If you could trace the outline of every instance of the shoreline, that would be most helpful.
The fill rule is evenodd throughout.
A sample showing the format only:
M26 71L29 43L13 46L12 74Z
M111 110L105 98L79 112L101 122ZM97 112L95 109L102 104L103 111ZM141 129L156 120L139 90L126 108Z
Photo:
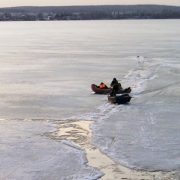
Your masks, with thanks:
M91 143L92 135L91 127L94 122L95 121L77 120L69 120L67 121L62 121L59 125L58 130L52 134L53 139L64 140L70 141L76 144L80 149L84 150L86 155L87 161L87 165L97 169L103 174L101 178L99 179L104 180L110 180L121 179L128 180L126 179L133 180L143 180L141 179L148 180L159 180L163 179L164 180L175 179L176 173L175 171L170 172L166 172L158 171L152 172L141 170L136 170L125 167L119 164L112 160L112 159Z

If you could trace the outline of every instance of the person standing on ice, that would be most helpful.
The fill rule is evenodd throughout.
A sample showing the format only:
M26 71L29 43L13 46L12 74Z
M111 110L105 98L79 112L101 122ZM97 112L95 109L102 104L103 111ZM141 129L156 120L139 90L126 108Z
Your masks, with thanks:
M118 84L118 82L116 78L113 78L113 79L110 85L112 87L116 84Z

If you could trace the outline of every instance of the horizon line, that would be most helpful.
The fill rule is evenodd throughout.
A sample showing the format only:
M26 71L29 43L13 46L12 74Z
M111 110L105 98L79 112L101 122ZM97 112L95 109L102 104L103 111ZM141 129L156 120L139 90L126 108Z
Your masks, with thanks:
M33 6L35 5L20 6L8 6L0 7L0 9L3 8L11 8L26 7L78 7L82 6L80 7L87 6L143 6L141 5L146 6L169 6L176 7L180 7L180 5L170 5L164 4L166 5L162 4L101 4L103 5L97 4L91 4L89 5L37 5Z

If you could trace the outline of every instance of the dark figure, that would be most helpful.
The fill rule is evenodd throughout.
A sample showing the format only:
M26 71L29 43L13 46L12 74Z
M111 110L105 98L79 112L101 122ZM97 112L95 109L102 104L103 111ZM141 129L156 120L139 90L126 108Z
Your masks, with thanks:
M110 85L112 87L116 84L118 84L118 82L116 78L113 78L113 79Z
M117 92L118 94L119 88L119 83L116 84L115 83L110 93L110 96L116 96Z
M110 96L116 96L116 94L120 93L124 90L123 89L121 85L121 83L117 83L116 85L115 83L110 93Z

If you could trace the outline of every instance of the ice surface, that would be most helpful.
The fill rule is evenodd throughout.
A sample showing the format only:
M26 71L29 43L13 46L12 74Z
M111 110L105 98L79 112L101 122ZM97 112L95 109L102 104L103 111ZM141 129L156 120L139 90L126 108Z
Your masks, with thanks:
M58 142L45 135L48 132L54 131L55 127L45 121L24 121L10 120L12 121L0 120L0 138L1 136L0 157L1 161L0 168L0 179L14 179L18 180L23 179L52 179L56 180L63 179L94 179L102 175L97 170L87 166L86 163L87 161L84 153L81 149L73 148L69 146L65 143Z
M1 48L0 57L0 118L4 118L0 125L0 155L1 165L0 178L17 179L75 179L96 178L100 173L85 165L84 152L49 137L46 133L56 128L61 120L75 119L94 120L93 133L94 143L116 161L131 167L154 170L161 169L168 170L179 169L179 127L180 105L179 76L180 72L179 68L180 26L179 20L133 21L98 21L42 22L4 22L0 29L0 44ZM89 86L93 83L97 84L103 81L109 85L114 76L121 82L123 87L131 86L133 98L129 106L117 106L109 104L106 96L93 95ZM29 122L25 119L35 119ZM45 119L52 120L46 123Z

